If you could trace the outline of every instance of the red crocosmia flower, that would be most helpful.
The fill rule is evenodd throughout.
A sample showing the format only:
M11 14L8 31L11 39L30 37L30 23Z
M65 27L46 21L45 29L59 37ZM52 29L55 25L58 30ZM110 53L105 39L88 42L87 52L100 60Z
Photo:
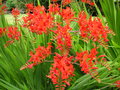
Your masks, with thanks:
M4 28L0 28L0 38L6 31L6 29Z
M26 65L23 66L19 69L22 70L26 68L31 68L36 65L42 63L46 57L48 57L51 53L51 46L52 48L51 43L50 44L49 42L47 47L41 46L37 46L39 47L35 49L35 52L32 52L31 50L30 55L31 57L26 64Z
M74 13L70 7L65 8L67 9L62 9L62 12L59 14L62 16L63 20L65 20L67 24L71 23L69 22L72 21L74 17Z
M71 0L62 0L62 4L65 5L67 5L71 3L73 1Z
M6 5L4 5L0 8L3 10L5 10L7 8Z
M12 39L15 40L19 40L19 39L21 35L20 31L18 31L18 28L13 26L11 26L6 29L8 29L7 32L7 36Z
M65 53L69 52L69 48L70 49L72 45L71 44L71 36L69 32L70 30L71 32L72 27L71 29L68 25L61 27L63 26L58 25L58 26L57 30L53 31L55 34L55 38L57 42L57 47L60 51L61 49L61 52Z
M54 19L53 18L50 13L46 13L45 10L44 6L37 6L33 8L33 13L28 13L28 16L24 17L23 18L25 24L22 26L29 28L31 32L38 34L48 33L49 29L53 27L53 23L52 25Z
M52 0L53 2L57 2L59 0Z
M85 12L81 12L79 15L79 18L78 23L80 27L80 32L81 34L80 35L84 41L86 41L91 40L95 42L99 42L102 46L106 47L107 46L107 42L110 40L107 39L108 35L109 34L113 34L112 30L110 30L107 26L103 26L103 25L100 19L98 18L94 18L94 20L91 16L88 20L86 15Z
M12 11L12 15L17 16L20 14L19 10L18 10L15 8L13 8Z
M87 3L88 3L88 4L93 6L94 4L95 3L90 0L81 0L82 2Z
M28 4L24 5L26 6L28 10L33 10L34 7L33 4Z
M0 15L5 14L3 13L8 10L7 9L6 5L3 5L1 2L0 5L1 3L0 8Z
M56 56L54 56L54 64L53 62L52 67L50 71L50 75L46 76L52 80L53 84L56 84L56 87L66 87L67 84L69 86L70 85L71 77L75 76L74 75L73 72L74 74L74 69L72 64L71 63L73 57L71 56L72 57L68 57L66 53L66 55L61 55L57 53L56 52Z
M97 57L98 51L97 53L97 48L93 48L90 52L88 51L84 51L80 53L77 52L76 55L76 59L78 59L74 62L79 61L80 63L81 71L83 71L83 72L88 74L88 73L94 78L98 80L97 76L98 74L99 73L95 70L99 68L95 66L97 65L96 64L100 61L97 60L100 59L98 55Z
M0 28L0 36L2 36L3 30L3 28Z
M115 82L116 85L115 86L119 88L120 88L120 80L119 80Z
M50 4L49 7L48 11L54 14L59 13L60 9L58 4Z
M5 48L12 44L13 42L14 44L14 40L10 40L5 42L7 43L5 44L4 45Z

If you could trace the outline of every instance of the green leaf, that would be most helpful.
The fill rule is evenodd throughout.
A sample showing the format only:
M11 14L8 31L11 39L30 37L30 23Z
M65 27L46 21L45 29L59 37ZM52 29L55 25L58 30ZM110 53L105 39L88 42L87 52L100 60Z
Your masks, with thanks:
M20 90L20 89L9 83L2 79L0 79L0 86L4 87L5 89L12 90Z
M112 43L115 48L120 48L120 45L119 45L112 40Z

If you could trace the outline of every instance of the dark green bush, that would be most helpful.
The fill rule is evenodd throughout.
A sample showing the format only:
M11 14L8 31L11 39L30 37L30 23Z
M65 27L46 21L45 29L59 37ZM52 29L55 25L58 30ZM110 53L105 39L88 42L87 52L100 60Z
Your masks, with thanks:
M6 3L7 8L8 6L8 10L12 10L10 9L15 8L15 4L14 1L16 0L7 0Z

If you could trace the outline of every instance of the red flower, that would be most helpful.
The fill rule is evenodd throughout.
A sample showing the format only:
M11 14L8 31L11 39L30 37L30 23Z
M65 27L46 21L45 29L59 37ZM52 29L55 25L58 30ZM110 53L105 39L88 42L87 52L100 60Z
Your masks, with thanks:
M48 43L48 46L46 48L42 46L37 46L39 47L35 49L35 53L31 51L30 54L31 57L26 64L27 65L22 66L20 70L22 70L26 68L31 68L36 65L43 62L43 60L51 54L51 46L52 48L51 43Z
M20 30L19 32L17 27L10 26L9 28L8 26L7 36L12 39L19 40L19 38L21 35Z
M17 16L20 14L19 10L18 10L15 8L13 8L12 11L12 15Z
M0 38L3 34L4 32L5 34L6 29L4 28L0 28Z
M72 45L71 44L71 36L69 32L70 30L71 32L71 28L67 25L63 27L59 25L58 26L57 30L53 31L55 34L55 38L57 42L57 48L60 50L62 50L60 51L66 54L68 51L69 53L69 49L70 49Z
M53 2L57 2L59 0L52 0Z
M63 20L65 20L68 25L71 21L72 21L74 17L74 13L71 8L67 7L66 9L62 9L62 12L59 14L62 16Z
M71 0L62 0L62 4L65 5L69 4L73 1ZM52 0L53 2L57 2L59 0Z
M48 77L52 80L53 84L56 84L56 87L66 87L66 83L67 85L71 85L70 84L71 79L70 78L74 76L73 71L74 73L74 69L72 63L71 65L71 61L73 57L71 57L73 56L69 57L66 55L62 55L62 56L59 54L57 52L55 57L54 55L54 63L52 64L53 66L50 71L50 75L46 76Z
M98 48L94 48L89 52L90 51L86 51L79 53L77 51L76 55L76 59L78 59L74 62L79 61L80 63L81 71L85 72L83 73L88 73L94 78L98 80L98 77L97 79L98 72L95 70L99 68L97 66L96 68L96 64L100 61L98 61L99 58L100 60L101 54L100 57L96 55L98 54L98 53L96 49ZM104 57L103 54L102 57Z
M88 20L85 13L86 12L81 12L79 15L79 21L78 21L80 28L80 32L81 34L80 35L83 39L84 40L86 41L91 40L95 42L99 42L102 46L106 47L106 45L109 40L107 39L108 35L109 34L113 34L111 30L106 26L103 26L103 25L100 19L98 18L94 18L94 20L91 16Z
M0 28L0 36L1 36L3 32L3 28Z
M50 4L49 7L48 11L54 14L58 13L60 10L59 5L57 4Z
M28 8L26 9L33 10L34 7L33 4L26 4L25 6Z
M52 25L53 21L53 18L50 13L46 13L45 11L45 7L43 6L38 6L33 8L33 13L32 14L30 13L27 14L29 15L23 18L25 25L24 23L24 27L25 27L29 28L31 32L38 34L40 34L47 33L50 28L54 26Z
M88 3L88 4L93 6L94 4L95 3L90 0L81 0L82 2L87 3Z
M116 87L120 88L120 80L119 80L115 82L116 86Z
M0 15L4 14L5 11L7 11L7 9L6 5L2 5L2 3L0 3L1 4L0 7Z
M7 43L3 45L5 46L3 47L7 47L13 43L14 43L14 40L10 40L5 42Z
M62 4L65 5L69 4L73 1L71 0L62 0Z

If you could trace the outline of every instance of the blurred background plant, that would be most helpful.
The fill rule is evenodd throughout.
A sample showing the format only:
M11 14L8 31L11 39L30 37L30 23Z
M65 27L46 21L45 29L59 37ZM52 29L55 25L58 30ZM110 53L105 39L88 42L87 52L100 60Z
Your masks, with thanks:
M32 3L35 5L38 5L37 1L38 3L38 0L4 0L4 5L5 3L8 8L8 11L11 11L13 7L14 8L18 8L21 12L22 13L26 13L24 12L26 9L25 4ZM46 8L48 6L49 2L48 0L40 0L42 6L43 4Z
M8 11L11 11L13 7L14 9L15 7L19 9L19 11L20 9L22 14L22 10L25 11L26 7L25 8L25 4L32 3L35 5L39 4L37 2L39 1L41 5L45 6L47 9L50 2L50 0L4 0L4 4L5 2L7 7L8 7ZM96 11L95 7L88 4L85 4L86 7L90 15L96 16L97 15L97 11ZM99 2L99 0L95 0L96 3L101 11L102 11L101 6ZM76 1L80 1L79 2L80 7L82 7L80 0L76 0ZM61 1L59 0L58 3L60 4ZM24 12L23 11L23 13L24 13Z

